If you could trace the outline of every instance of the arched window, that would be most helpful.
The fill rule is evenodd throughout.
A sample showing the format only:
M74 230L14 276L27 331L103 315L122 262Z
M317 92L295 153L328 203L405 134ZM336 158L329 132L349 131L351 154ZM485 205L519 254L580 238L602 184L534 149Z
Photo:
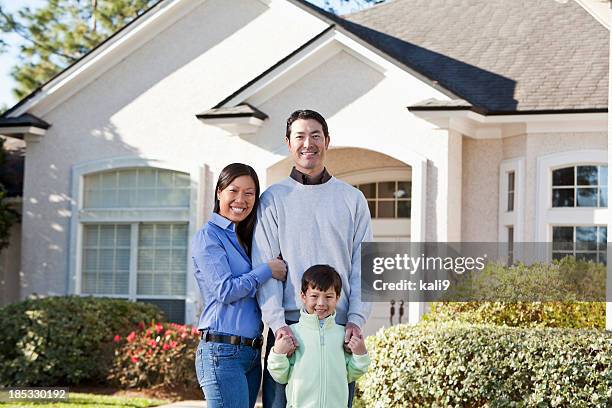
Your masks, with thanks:
M156 304L162 308L170 320L181 322L185 320L185 305L188 252L188 233L191 186L189 174L170 170L144 167L140 168L123 168L83 175L82 194L82 204L78 217L81 238L80 259L77 266L77 292L83 294L126 298Z
M607 165L577 165L554 169L552 172L552 207L592 207L607 208L608 204L607 201L608 197L607 190L608 178Z

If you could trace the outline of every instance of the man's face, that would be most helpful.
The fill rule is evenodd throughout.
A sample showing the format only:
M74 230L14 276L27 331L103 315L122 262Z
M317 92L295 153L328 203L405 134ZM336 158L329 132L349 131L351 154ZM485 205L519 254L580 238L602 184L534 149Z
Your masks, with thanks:
M296 169L305 174L313 176L317 175L323 171L325 154L329 144L329 137L325 137L321 124L317 121L313 119L298 119L292 123L290 136L286 141L289 150L293 158Z
M320 320L324 319L334 313L339 297L336 293L333 287L329 288L324 291L310 287L308 287L306 293L300 292L300 295L306 309L309 314L316 314Z

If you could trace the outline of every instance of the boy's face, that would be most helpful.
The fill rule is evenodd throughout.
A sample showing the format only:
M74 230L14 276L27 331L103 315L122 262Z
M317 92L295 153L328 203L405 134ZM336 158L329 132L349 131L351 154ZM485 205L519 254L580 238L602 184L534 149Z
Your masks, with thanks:
M323 319L334 313L339 297L336 293L333 287L329 288L324 291L310 287L308 287L306 293L301 292L300 295L306 309L309 314L316 314L319 319Z

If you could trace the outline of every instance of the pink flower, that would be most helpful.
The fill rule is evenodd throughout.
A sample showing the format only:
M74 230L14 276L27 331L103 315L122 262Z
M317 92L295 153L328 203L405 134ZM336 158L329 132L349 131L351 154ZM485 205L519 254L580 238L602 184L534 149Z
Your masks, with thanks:
M121 341L121 336L117 335L115 335L113 340L116 344L117 343Z
M126 341L127 339L128 343L130 343L134 341L136 337L136 333L133 331L126 337Z
M171 348L169 344L165 343L162 348L164 349L162 350L166 350L165 351L170 349Z
M133 363L137 363L139 359L137 359L139 358L134 356L132 357L131 358L131 362Z
M146 329L145 328L145 324L144 321L140 321L138 324L139 328L142 330Z
M170 348L175 348L177 346L177 342L175 341L171 341L170 344Z
M151 340L147 343L153 348L155 348L157 346L157 342L155 340Z
M158 334L162 332L163 330L163 325L159 323L158 322L155 326L156 333Z

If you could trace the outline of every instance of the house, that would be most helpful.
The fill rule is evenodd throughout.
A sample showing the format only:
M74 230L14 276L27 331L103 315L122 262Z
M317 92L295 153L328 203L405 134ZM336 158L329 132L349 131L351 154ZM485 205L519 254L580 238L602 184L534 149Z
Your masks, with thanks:
M291 165L284 142L284 120L295 108L312 108L328 117L332 144L327 156L329 172L361 189L369 201L376 240L514 242L607 241L607 136L609 31L576 2L480 0L392 0L340 19L301 0L164 0L6 112L0 120L0 133L26 140L20 267L8 277L19 284L19 299L32 295L87 294L104 295L157 303L175 320L195 322L200 303L189 254L189 239L206 220L212 208L214 184L221 169L230 162L246 162L256 169L265 187L288 175ZM388 321L388 304L378 304L366 331L370 333ZM417 322L424 305L410 302L403 321ZM580 255L603 260L606 252L594 250Z

